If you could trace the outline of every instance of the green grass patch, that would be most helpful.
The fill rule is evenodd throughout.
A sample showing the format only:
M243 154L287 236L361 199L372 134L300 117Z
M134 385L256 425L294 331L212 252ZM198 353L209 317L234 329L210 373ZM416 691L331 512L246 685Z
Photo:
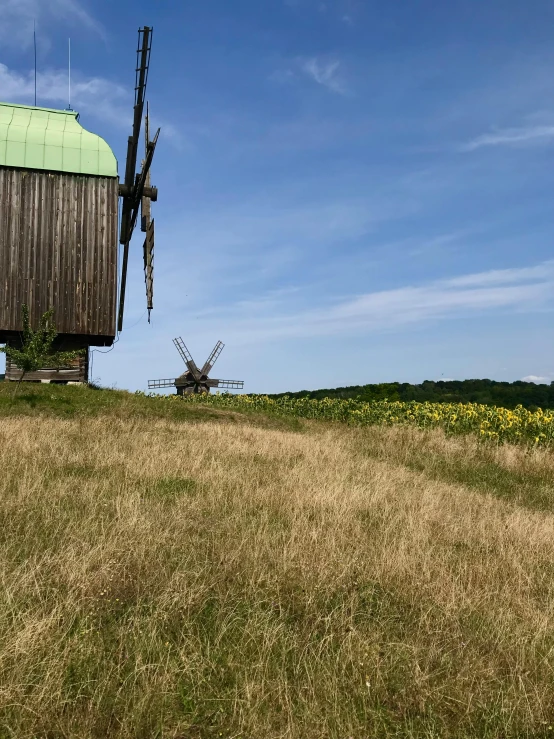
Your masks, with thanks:
M199 491L199 485L194 479L186 477L173 477L169 476L160 478L139 484L143 496L148 499L155 499L167 502L172 502L182 497L195 497Z
M303 432L306 426L302 419L245 409L236 410L169 400L165 403L157 397L151 397L122 390L100 388L84 385L67 385L27 383L14 400L12 383L0 382L0 417L27 416L48 416L64 418L88 418L102 416L123 419L167 420L186 423L219 422L296 432Z
M537 472L532 470L510 469L494 460L494 450L485 446L475 449L468 455L463 448L457 451L453 447L445 448L442 452L425 444L425 433L421 431L421 448L414 444L402 444L400 455L398 444L384 443L378 429L375 433L369 430L359 449L360 454L385 462L401 464L409 469L423 473L430 479L443 482L463 485L475 490L532 510L554 512L554 474L545 471Z

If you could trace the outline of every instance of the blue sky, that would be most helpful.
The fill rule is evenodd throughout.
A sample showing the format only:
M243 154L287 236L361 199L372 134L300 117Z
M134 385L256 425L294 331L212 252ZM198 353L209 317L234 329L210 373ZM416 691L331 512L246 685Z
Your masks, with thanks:
M84 127L103 136L114 149L123 174L126 140L131 128L137 26L153 25L154 35L148 94L154 124L163 128L152 171L160 200L152 207L156 223L155 292L151 326L146 320L140 231L132 244L125 330L111 353L94 353L93 377L120 388L145 389L148 379L178 375L183 367L170 339L180 334L199 363L220 338L226 345L213 374L228 379L244 379L246 392L269 392L390 381L418 382L440 378L554 379L553 317L554 275L552 200L554 189L554 96L553 53L554 6L545 0L434 1L385 3L356 0L195 0L166 2L79 0L0 0L0 100L33 103L32 30L36 19L38 42L38 104L64 108L67 103L67 37L72 43L72 103Z

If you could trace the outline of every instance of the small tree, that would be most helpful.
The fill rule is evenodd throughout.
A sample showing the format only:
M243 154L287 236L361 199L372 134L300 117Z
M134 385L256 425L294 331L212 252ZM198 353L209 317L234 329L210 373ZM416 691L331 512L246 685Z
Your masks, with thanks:
M0 352L2 352L22 371L13 394L14 399L24 377L27 373L37 371L43 367L48 366L59 367L67 364L83 354L83 350L57 352L53 350L53 343L56 337L57 333L52 321L53 309L48 310L41 318L38 327L35 331L31 327L29 319L29 311L27 305L22 305L23 328L21 349L17 349L8 345L0 348Z

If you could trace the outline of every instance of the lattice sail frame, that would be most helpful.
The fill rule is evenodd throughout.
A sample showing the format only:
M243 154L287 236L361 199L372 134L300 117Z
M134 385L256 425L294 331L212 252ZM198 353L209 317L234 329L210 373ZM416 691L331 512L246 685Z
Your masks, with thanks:
M153 307L153 269L154 223L150 215L150 201L157 201L157 189L150 184L150 169L160 131L159 127L152 141L149 136L149 123L147 110L145 132L145 157L142 161L141 171L137 174L136 169L139 141L149 69L153 28L146 27L139 29L139 41L137 51L135 90L135 99L132 134L128 139L125 175L124 181L119 187L119 193L122 199L120 242L123 246L123 254L121 268L117 325L118 332L122 332L130 244L140 208L142 209L141 229L147 233L143 249L148 317L150 322L150 313Z
M148 381L148 389L156 389L170 387L176 387L178 391L209 392L212 387L230 389L242 389L245 381L233 380L211 379L208 375L224 348L224 344L219 340L201 369L198 368L182 338L178 337L173 339L173 343L187 367L187 372L176 378L168 378Z
M148 315L149 324L153 307L154 262L154 221L151 217L151 201L150 197L143 196L141 200L141 229L146 235L143 246L143 254L146 296ZM143 168L145 163L150 142L149 133L150 129L149 124L149 106L147 102L146 106L145 127L145 158L142 163ZM148 169L145 181L145 188L151 188L151 175Z

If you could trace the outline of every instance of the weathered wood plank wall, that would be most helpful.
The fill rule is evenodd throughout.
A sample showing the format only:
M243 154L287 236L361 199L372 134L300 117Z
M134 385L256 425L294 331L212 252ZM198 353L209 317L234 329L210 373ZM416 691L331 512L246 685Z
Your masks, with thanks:
M115 332L117 288L118 214L118 179L110 178L54 173L0 167L0 342L14 332L21 331L21 304L28 304L32 323L50 308L54 308L54 321L58 333L114 339Z

